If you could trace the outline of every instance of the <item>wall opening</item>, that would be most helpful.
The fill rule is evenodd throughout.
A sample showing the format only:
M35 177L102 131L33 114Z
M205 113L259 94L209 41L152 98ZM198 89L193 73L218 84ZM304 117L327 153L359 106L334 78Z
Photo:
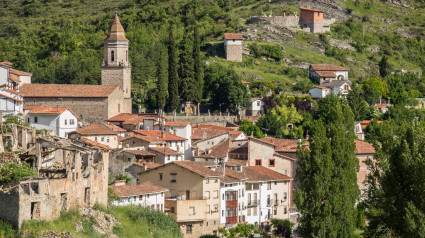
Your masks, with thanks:
M40 219L40 202L31 202L31 218L32 220L39 219Z

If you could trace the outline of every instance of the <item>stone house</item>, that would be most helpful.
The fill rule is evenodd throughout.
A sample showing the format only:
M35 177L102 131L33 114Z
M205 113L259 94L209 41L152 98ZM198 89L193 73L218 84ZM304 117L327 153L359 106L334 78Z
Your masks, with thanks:
M114 200L110 203L114 206L124 206L133 205L145 207L150 208L153 210L164 212L164 208L165 198L168 194L168 190L169 189L148 184L142 184L130 186L129 185L125 185L125 181L117 181L114 185L110 187L114 192L120 199L118 200Z
M175 161L183 161L184 159L184 154L176 151L167 147L150 147L149 150L151 152L154 154L155 154L155 160L154 162L161 164L165 164L174 162Z
M77 139L84 138L104 145L108 146L112 149L117 149L119 145L118 139L118 135L119 133L110 129L106 127L101 124L93 124L91 125L86 127L80 128L76 131L75 131L68 133L68 138L73 139Z
M243 39L244 39L242 35L238 33L224 33L224 48L225 52L226 60L240 62L242 62L242 43Z
M202 235L207 234L218 234L218 230L220 221L219 207L220 203L220 179L222 174L217 165L206 162L180 161L166 164L147 171L140 174L139 179L144 183L162 187L169 189L170 196L165 200L165 207L176 220L185 238L197 238Z
M33 177L27 177L19 181L15 181L8 184L3 184L0 190L0 218L4 219L11 223L15 228L19 228L25 220L53 220L59 218L62 211L66 211L72 209L77 209L82 210L86 207L91 207L97 203L106 206L107 202L108 178L107 170L108 166L108 152L98 147L92 146L85 146L78 142L74 142L58 137L47 137L43 138L37 138L35 149L35 154L33 159L27 160L36 171L37 176Z
M166 147L180 154L184 155L187 149L190 149L187 144L187 139L165 131L157 130L136 130L132 131L137 135L140 135L141 137L156 138L156 140L166 142Z
M300 23L299 23L301 27L304 31L315 33L320 33L329 32L330 30L330 24L334 22L331 20L324 20L324 12L320 10L314 9L304 8L300 8Z
M104 41L104 56L101 73L101 79L102 85L78 85L56 84L31 84L30 80L26 80L24 84L20 87L20 92L24 99L24 106L40 106L40 105L52 107L68 107L76 114L79 120L90 123L103 121L120 113L131 113L132 109L131 88L131 66L128 60L128 40L126 39L124 30L117 16L116 15L109 31L108 37Z
M25 117L27 123L39 130L45 130L52 131L56 134L54 135L65 138L67 133L77 130L78 124L78 119L76 115L68 108L64 107L56 107L58 108L47 107L35 107L27 111Z
M340 97L346 98L348 94L351 89L351 82L348 80L330 80L328 81L324 81L323 83L316 87L309 90L309 93L313 99L318 99L326 97L328 94L332 93L336 95L340 95Z
M309 68L309 78L315 82L321 84L327 81L340 80L348 80L348 71L350 71L350 69L339 66L327 64L311 64Z

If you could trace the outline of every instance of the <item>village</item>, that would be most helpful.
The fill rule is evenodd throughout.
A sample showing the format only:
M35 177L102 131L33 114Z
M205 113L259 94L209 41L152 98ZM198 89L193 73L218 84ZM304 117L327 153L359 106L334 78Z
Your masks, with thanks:
M52 220L60 217L61 212L76 208L80 210L99 204L105 206L142 206L168 214L175 219L184 237L189 238L210 234L219 235L219 228L231 228L240 223L251 224L263 229L271 225L271 219L289 220L297 225L300 215L294 202L295 191L299 185L295 181L299 148L310 148L308 133L302 137L290 139L276 138L265 135L261 139L240 129L241 121L250 121L254 126L259 117L265 115L267 102L261 97L251 96L249 105L233 114L228 111L199 113L199 104L189 101L181 101L178 109L166 114L160 108L151 113L132 108L132 97L131 64L129 60L129 43L119 19L116 15L104 43L104 57L101 69L101 85L67 84L32 84L31 73L13 69L13 62L0 62L0 110L2 117L2 141L0 149L3 153L0 163L26 163L35 173L20 180L0 184L0 218L9 221L17 230L25 220ZM332 94L345 99L353 87L349 79L350 69L332 64L311 64L308 70L310 79L318 85L308 91L310 100L320 100ZM280 18L272 16L252 17L252 21L271 20L283 25L296 26L303 31L318 33L329 31L330 25L334 20L324 20L323 11L301 7L301 16L284 16ZM354 122L355 144L355 153L358 163L357 184L363 192L366 188L365 181L369 170L365 162L375 156L375 148L365 141L365 129L372 120L362 120ZM225 58L230 61L242 62L244 36L239 33L224 33L223 40ZM392 104L384 102L375 104L376 109L384 113ZM7 122L9 118L18 118L23 123ZM240 86L249 88L250 82L242 81ZM294 121L282 126L292 128Z

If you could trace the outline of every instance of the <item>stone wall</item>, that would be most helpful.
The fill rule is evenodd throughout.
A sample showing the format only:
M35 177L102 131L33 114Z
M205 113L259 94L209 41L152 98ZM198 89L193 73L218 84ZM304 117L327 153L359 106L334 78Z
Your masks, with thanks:
M45 97L35 98L24 97L24 106L38 106L42 105L56 108L57 106L70 108L76 115L79 121L82 121L90 123L100 122L106 120L108 117L108 98L47 98Z
M170 121L185 122L189 122L193 125L200 124L215 125L222 126L226 126L227 123L234 123L238 121L238 117L236 116L229 115L229 116L223 114L222 116L217 115L213 115L209 116L208 115L194 116L166 116L169 120Z
M242 62L242 45L227 45L226 48L225 53L226 51L226 59L230 61L241 62Z

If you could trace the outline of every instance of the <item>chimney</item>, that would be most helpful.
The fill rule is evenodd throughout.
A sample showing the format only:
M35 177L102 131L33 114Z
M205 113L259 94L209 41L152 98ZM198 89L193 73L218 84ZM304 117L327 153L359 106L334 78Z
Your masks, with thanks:
M177 129L174 129L174 135L178 134L177 133Z
M161 131L161 137L164 138L165 138L165 134L164 131Z

